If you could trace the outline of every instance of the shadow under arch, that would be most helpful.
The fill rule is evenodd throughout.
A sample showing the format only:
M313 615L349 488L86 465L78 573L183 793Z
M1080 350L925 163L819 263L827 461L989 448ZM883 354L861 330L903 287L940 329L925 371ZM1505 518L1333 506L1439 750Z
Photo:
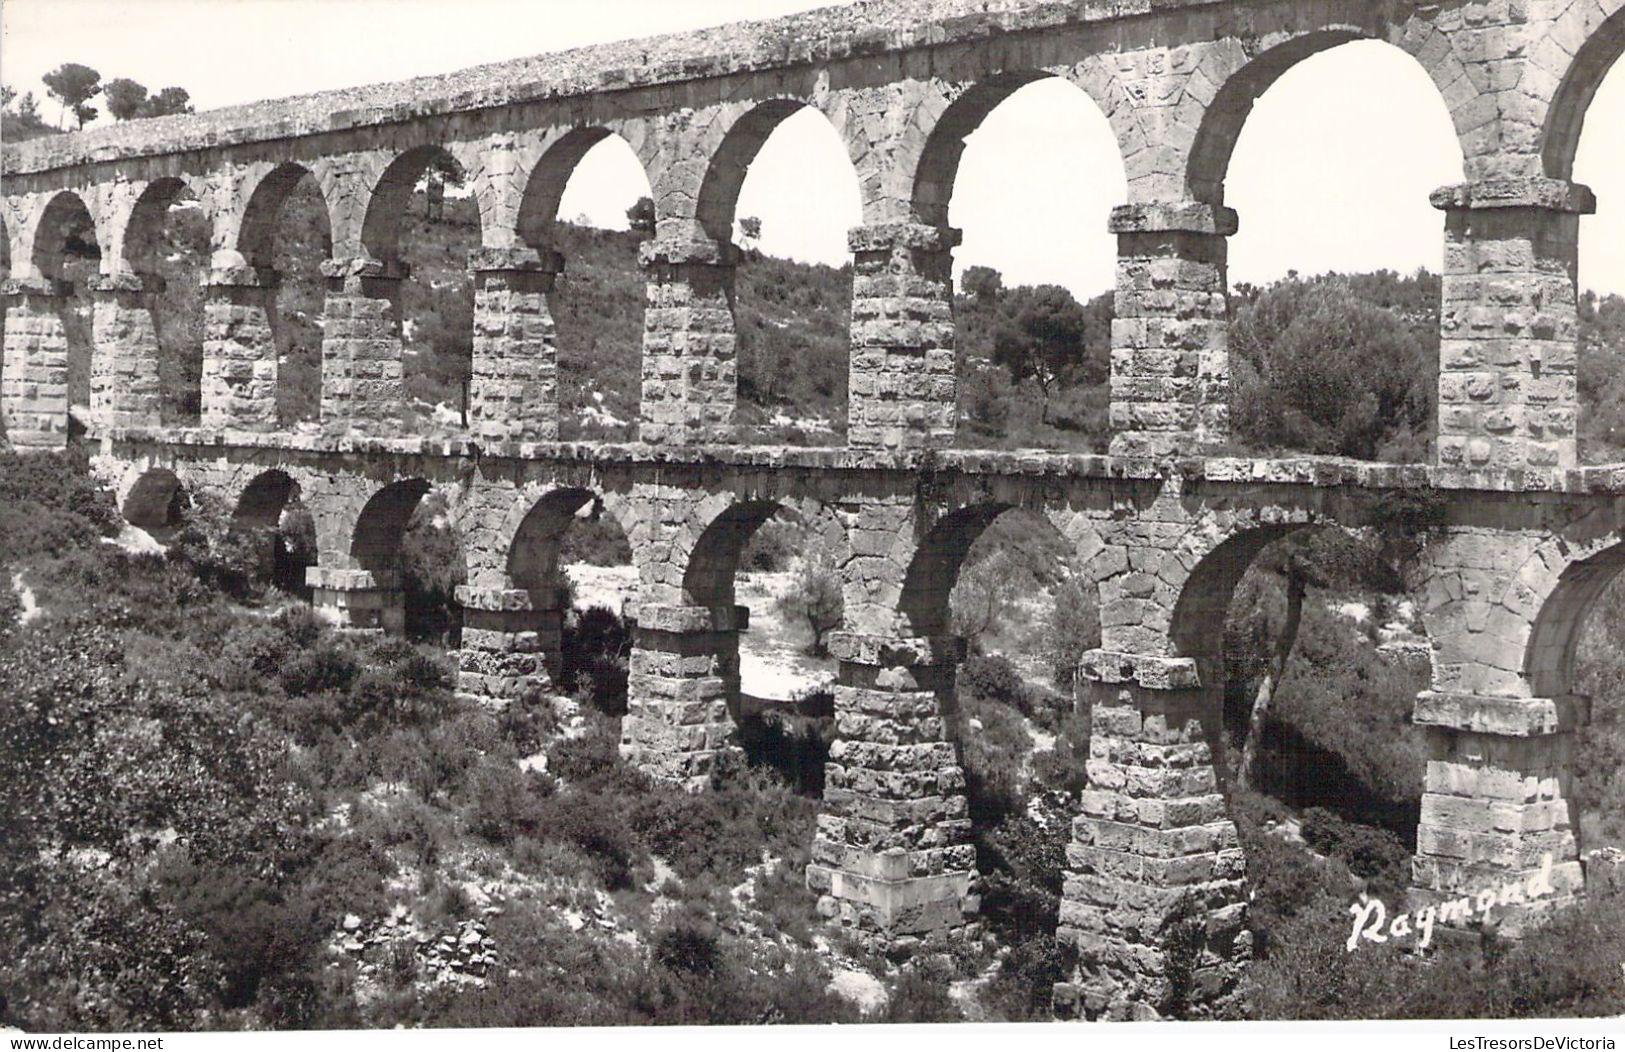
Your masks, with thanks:
M554 358L542 361L541 370L553 369L555 376L541 387L551 390L557 417L557 437L566 440L626 441L635 438L640 406L647 295L637 264L638 244L653 232L653 192L645 162L625 136L602 124L572 128L547 145L526 179L515 220L518 239L541 257L542 271L530 280L538 311L549 323L539 327L554 349ZM604 215L605 197L622 192L627 208L621 216ZM565 217L560 211L567 206L590 208L594 216ZM637 275L633 281L604 280L615 271ZM634 212L646 201L651 212L635 221Z
M260 545L261 573L280 590L309 598L311 593L305 574L307 568L316 564L314 520L301 501L301 487L293 477L281 469L270 469L257 474L237 497L230 523L231 534Z
M263 310L277 359L275 405L278 426L291 427L303 422L315 423L320 414L326 285L319 268L332 256L332 206L313 171L296 162L286 162L266 173L251 191L233 248L255 273L246 280L264 292L249 299Z
M398 582L401 570L402 544L407 526L422 499L429 493L431 486L426 479L414 478L397 481L385 486L370 497L357 520L351 536L349 554L356 567L374 574L380 586L384 586L385 581Z
M255 186L245 208L238 236L237 249L250 266L269 269L273 265L274 235L285 204L304 180L316 188L321 199L321 209L326 246L322 259L331 254L332 206L311 170L295 162L284 162L265 174Z
M91 406L93 361L95 356L90 287L99 274L102 251L93 215L85 200L75 191L63 190L52 196L39 217L32 244L32 260L36 273L54 284L62 295L55 308L66 350L66 369L60 381L49 379L41 382L38 401L51 429L59 428L71 440L84 433L86 424L72 411L75 406Z
M427 174L441 172L447 179L460 184L466 180L466 173L450 151L441 145L429 144L411 148L397 156L386 168L372 189L363 221L361 237L363 247L375 260L397 262L401 251L400 241L408 203L418 182Z
M181 481L174 471L167 468L151 468L141 474L121 502L121 514L128 523L152 534L160 539L179 525L183 513L189 502Z
M635 626L635 613L624 594L620 609L586 609L573 616L574 584L563 564L572 531L588 513L593 522L607 522L630 555L628 528L600 493L585 487L567 486L546 491L534 501L514 532L505 566L512 586L526 594L527 607L519 611L470 612L470 624L512 632L516 626L535 633L541 660L552 683L560 690L586 690L596 706L613 715L625 714L627 632Z

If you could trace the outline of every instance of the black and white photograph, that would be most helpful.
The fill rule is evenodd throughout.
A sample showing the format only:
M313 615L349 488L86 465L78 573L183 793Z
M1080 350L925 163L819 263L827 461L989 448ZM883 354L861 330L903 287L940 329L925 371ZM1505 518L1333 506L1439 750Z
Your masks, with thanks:
M8 1050L265 1048L626 1047L653 1038L753 1049L773 1025L794 1050L923 1042L1219 1041L1222 1048L1612 1049L1625 1034L1625 110L1625 0L3 0L0 29L0 1040Z

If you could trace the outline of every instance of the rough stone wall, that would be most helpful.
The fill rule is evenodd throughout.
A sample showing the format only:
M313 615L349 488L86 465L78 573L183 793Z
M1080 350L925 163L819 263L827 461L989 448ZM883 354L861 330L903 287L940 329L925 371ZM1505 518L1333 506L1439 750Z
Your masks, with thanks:
M151 304L162 287L160 279L127 275L117 278L105 278L94 285L93 342L90 383L90 409L92 420L111 427L143 427L161 424L161 402L158 365L159 345Z
M270 318L275 306L275 274L268 271L238 270L207 275L204 309L204 351L201 378L201 426L221 430L271 431L278 423L276 396L279 362Z
M4 416L7 441L15 448L61 448L67 439L67 403L68 337L63 318L63 298L54 291L26 290L8 282L3 354L5 363L0 368L0 413Z
M559 407L555 330L547 299L563 263L555 256L546 258L530 250L499 252L488 250L477 253L471 262L475 276L474 334L469 397L470 434L482 441L552 441L558 439Z
M398 311L400 275L371 260L325 262L322 269L328 283L322 349L321 419L324 425L376 435L399 433L404 405L402 349Z
M1578 215L1594 211L1594 199L1585 187L1548 180L1521 180L1447 187L1432 198L1447 214L1440 349L1438 455L1441 463L1510 468L1528 465L1570 467L1576 463L1578 319L1576 297Z

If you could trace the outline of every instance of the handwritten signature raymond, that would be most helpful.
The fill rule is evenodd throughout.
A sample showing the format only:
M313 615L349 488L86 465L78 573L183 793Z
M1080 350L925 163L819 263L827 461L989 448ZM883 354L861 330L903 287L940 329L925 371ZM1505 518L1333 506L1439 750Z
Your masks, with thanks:
M1347 951L1353 952L1363 940L1381 943L1418 936L1417 948L1424 949L1430 944L1436 923L1465 923L1475 919L1484 920L1492 908L1527 903L1556 893L1552 881L1553 857L1550 853L1543 855L1541 868L1525 878L1506 882L1501 885L1425 907L1415 914L1401 913L1389 920L1388 909L1381 900L1361 894L1360 901L1348 907L1354 919L1351 934L1346 944Z

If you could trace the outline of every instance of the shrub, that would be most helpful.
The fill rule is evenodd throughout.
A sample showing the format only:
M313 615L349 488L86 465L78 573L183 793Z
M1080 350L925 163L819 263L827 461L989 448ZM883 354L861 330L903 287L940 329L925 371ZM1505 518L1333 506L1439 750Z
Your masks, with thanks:
M671 915L654 935L652 953L655 960L667 968L696 975L710 976L717 970L721 961L718 930L714 919L691 906Z
M291 696L301 696L326 691L346 691L361 673L361 666L350 648L335 640L329 639L316 646L298 653L281 668L280 682L284 691Z
M622 619L606 608L595 606L572 616L565 624L562 641L563 658L562 679L567 688L583 697L587 704L608 716L624 716L627 711L627 689L631 643L630 629Z
M641 851L629 828L624 802L592 791L574 790L537 801L534 812L537 829L545 836L566 841L576 846L593 861L599 877L607 888L615 890L631 887L633 867L641 856Z
M1011 661L1002 655L969 657L959 668L957 676L957 687L962 696L994 701L1020 708L1025 689L1022 678Z

